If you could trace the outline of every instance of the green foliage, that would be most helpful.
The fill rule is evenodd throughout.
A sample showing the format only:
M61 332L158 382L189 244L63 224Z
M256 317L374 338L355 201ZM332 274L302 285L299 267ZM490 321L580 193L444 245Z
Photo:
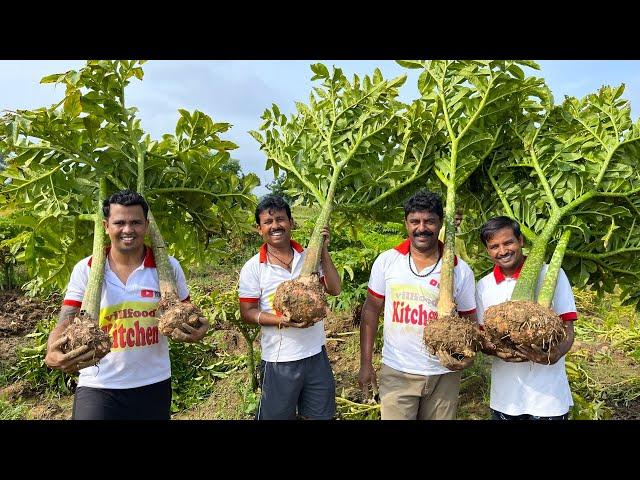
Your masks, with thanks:
M241 357L234 358L227 356L217 356L210 342L211 330L202 342L192 343L170 342L170 352L172 376L171 382L172 388L172 402L171 409L172 413L187 409L200 403L211 394L216 380L225 377L243 367L245 362Z
M8 368L8 380L15 382L24 380L32 390L43 393L49 392L60 395L66 395L74 392L77 384L77 376L66 374L59 370L50 368L43 362L46 355L48 337L50 332L56 325L57 318L42 320L38 322L33 332L26 336L31 339L30 345L19 350L16 363Z
M335 192L336 205L342 207L361 197L359 190L364 185L369 186L374 180L370 171L381 171L378 165L389 163L389 159L383 159L390 149L389 140L396 130L397 113L404 105L397 101L398 91L406 79L404 75L391 80L385 80L377 68L371 76L365 75L362 79L356 74L350 82L339 67L330 72L323 64L313 64L311 68L318 83L310 94L308 103L296 102L296 112L288 119L275 104L264 112L260 132L255 131L249 132L260 144L267 155L266 169L272 169L276 178L282 170L287 177L278 184L289 197L305 205L324 205L334 176L338 176L337 181L340 186ZM397 176L405 175L403 170Z
M245 387L242 393L243 404L242 405L244 414L254 418L257 412L259 406L261 394L260 390L253 389L250 382L245 384Z
M286 175L281 173L279 176L275 177L273 181L266 185L266 187L270 193L281 196L290 204L293 202L293 199L288 196L285 189Z
M637 370L636 352L640 347L640 332L637 320L637 314L632 307L621 305L617 295L597 295L594 291L578 290L575 295L580 317L575 326L577 344L570 352L565 363L574 401L571 416L575 419L602 419L611 418L614 408L623 408L640 397L640 383Z
M29 408L28 406L22 403L13 403L0 398L0 420L19 420L25 418Z
M493 60L495 61L421 61L423 69L418 84L425 110L433 112L433 120L437 125L436 130L445 132L447 145L435 163L435 173L446 186L456 188L463 184L494 148L501 130L519 112L534 110L538 108L530 99L534 96L547 97L541 79L525 76L520 67L524 65L538 67L530 62Z
M9 290L18 285L18 278L16 278L16 270L18 263L18 256L23 253L22 246L20 240L23 235L20 228L15 224L9 216L5 217L0 217L0 290L4 289Z
M256 355L253 344L261 330L253 324L248 324L241 319L238 302L237 279L237 274L232 282L225 284L221 282L215 286L209 286L205 288L198 286L192 286L192 301L203 310L212 326L220 326L231 325L241 333L247 345L249 352L244 358L249 369L252 388L257 389L257 382Z
M640 249L640 176L638 164L640 150L640 130L631 121L629 103L621 97L625 86L604 88L579 100L568 96L560 106L541 102L538 112L522 116L512 123L502 149L498 151L487 171L498 197L486 196L484 202L492 213L500 211L521 221L526 236L533 246L550 243L553 249L563 230L571 229L573 233L563 266L573 284L578 287L589 285L600 292L611 292L620 284L625 302L636 305L640 297L638 286L640 271L635 260Z
M27 287L32 293L65 287L74 263L91 252L86 240L91 234L88 214L93 213L92 202L99 178L108 179L108 193L126 188L143 192L165 237L169 252L183 262L195 265L214 261L221 256L226 239L250 230L251 218L247 211L255 206L255 199L249 192L260 183L255 174L242 175L237 160L231 159L229 152L238 146L219 137L231 127L228 123L216 123L204 112L180 110L174 134L164 134L157 142L143 132L136 108L125 103L125 89L133 79L143 79L142 61L89 61L81 70L46 76L41 83L55 83L65 86L64 99L51 107L11 112L0 119L0 150L7 152L5 169L0 174L0 209L14 210L14 222L24 232L19 240L23 253L20 260L25 262L32 278Z
M340 396L336 396L336 414L338 419L351 420L380 420L380 404L375 402L374 400L370 400L370 403L361 403L355 402Z
M381 223L366 221L360 221L357 229L340 214L336 214L331 229L331 241L329 249L334 264L342 282L342 293L336 297L331 296L327 298L331 310L353 310L364 303L367 295L367 285L373 263L379 254L388 249L395 247L407 237L403 224L391 222ZM292 215L296 221L295 240L302 244L308 241L314 226L314 216L317 210L316 208L295 207Z

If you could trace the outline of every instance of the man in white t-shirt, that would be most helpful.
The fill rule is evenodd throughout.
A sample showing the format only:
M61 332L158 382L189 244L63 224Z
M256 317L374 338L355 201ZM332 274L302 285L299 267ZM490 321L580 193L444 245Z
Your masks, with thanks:
M562 318L566 333L566 340L544 352L534 348L522 346L512 355L503 354L492 358L490 405L493 420L565 420L573 403L565 368L564 356L571 348L574 338L573 322L578 318L573 294L566 273L561 269L559 274L551 308ZM480 236L494 265L494 270L479 281L476 290L476 297L479 321L483 324L483 316L488 307L509 301L526 258L523 254L524 239L517 221L504 216L489 219L482 228ZM536 295L541 287L548 267L546 263L539 274Z
M362 309L360 333L361 353L358 381L361 388L366 391L371 384L377 390L376 374L372 363L373 347L380 313L384 306L384 319L382 361L380 372L380 384L381 416L383 420L390 419L454 419L457 410L461 373L444 367L435 355L431 355L424 345L423 334L430 321L436 318L444 244L437 239L443 220L443 206L439 196L431 192L419 191L404 204L405 224L409 238L399 245L380 254L373 264L368 287L368 296ZM459 315L475 319L474 276L470 268L462 259L454 257L454 297Z
M294 323L274 310L273 301L276 289L284 281L296 279L300 274L306 253L304 248L290 238L293 220L289 206L281 196L267 195L259 203L255 212L257 230L264 242L258 253L244 264L240 274L239 285L240 312L243 321L261 326L261 340L262 360L261 364L262 394L256 418L270 420L303 418L308 419L332 419L335 414L335 381L325 346L324 322ZM329 241L329 229L323 229L325 239L321 251L320 280L324 283L326 292L337 296L341 290L341 281L327 249Z
M95 365L94 351L85 346L64 354L60 346L66 342L66 337L62 335L67 326L80 311L88 281L92 261L91 257L84 258L74 266L57 325L50 334L45 362L49 367L59 369L67 373L80 373L73 406L73 419L170 419L171 391L171 373L167 339L159 333L156 312L160 296L158 276L152 250L143 243L149 224L147 218L149 206L141 195L131 191L121 191L110 196L103 204L104 226L112 244L107 249L100 304L99 327L112 337L111 351ZM185 324L171 335L175 341L196 342L203 338L209 325L205 320L197 329ZM175 257L168 257L182 302L190 301L184 273Z

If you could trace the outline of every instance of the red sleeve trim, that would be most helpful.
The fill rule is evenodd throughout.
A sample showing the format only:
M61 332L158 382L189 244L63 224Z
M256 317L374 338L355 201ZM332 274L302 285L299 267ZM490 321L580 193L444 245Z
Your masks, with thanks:
M75 307L80 307L82 306L82 302L74 300L65 299L63 302L63 305Z
M368 292L374 296L375 297L380 299L384 299L386 297L383 295L381 295L369 288L368 287Z
M239 300L241 302L253 303L257 303L259 302L259 298L244 297L240 297Z
M474 309L467 311L458 311L458 314L461 315L470 315L476 312L476 311L475 307Z
M561 314L560 317L563 321L573 321L577 320L577 312L566 312L568 313Z
M189 295L184 299L180 301L183 303L189 303L191 299L190 300L190 295Z

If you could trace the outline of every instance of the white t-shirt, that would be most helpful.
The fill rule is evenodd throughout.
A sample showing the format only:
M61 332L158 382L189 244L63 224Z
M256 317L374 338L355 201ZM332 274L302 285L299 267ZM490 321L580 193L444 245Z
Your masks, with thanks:
M143 263L131 273L125 286L109 266L109 262L105 260L105 271L100 304L99 324L102 330L111 335L113 340L110 352L98 362L98 366L87 367L80 371L78 386L113 389L135 388L159 382L170 378L171 374L167 338L159 333L156 315L156 306L160 298L159 284L152 249L147 246ZM89 276L91 264L91 257L86 257L74 266L63 304L77 307L81 306ZM178 289L178 297L186 302L189 297L185 276L178 261L173 257L169 257Z
M239 298L240 302L258 303L261 311L274 314L273 301L277 287L284 281L295 279L300 275L306 252L302 246L292 240L291 244L294 254L290 272L281 266L272 264L268 261L267 252L267 245L263 244L258 253L246 262L241 270L239 282ZM292 327L279 329L275 326L261 326L261 340L262 360L269 362L280 362L300 360L314 355L320 352L325 341L324 321L319 321L315 325L305 328L296 328Z
M410 239L395 247L380 254L373 264L368 287L370 294L385 300L382 361L385 365L402 372L421 375L437 375L452 372L439 362L438 357L427 352L423 339L423 330L430 320L437 318L437 307L442 259L439 260L433 272L424 278L418 277L412 273L409 267L409 257ZM475 312L475 284L473 272L464 261L455 257L454 265L454 298L459 314L470 314ZM418 273L424 275L434 267L430 266ZM439 246L441 253L444 246L440 241ZM413 262L412 269L418 271Z
M553 365L545 365L532 362L506 362L492 355L492 366L490 400L490 408L509 415L561 416L568 412L573 403L569 385L565 370L565 358L563 357ZM516 281L519 276L519 270L510 278L505 276L497 265L493 272L485 276L478 282L476 292L479 322L482 323L485 310L490 307L510 300ZM572 290L565 272L561 268L551 308L565 321L572 321L577 319L576 307ZM539 274L536 293L540 290L548 265L545 264Z

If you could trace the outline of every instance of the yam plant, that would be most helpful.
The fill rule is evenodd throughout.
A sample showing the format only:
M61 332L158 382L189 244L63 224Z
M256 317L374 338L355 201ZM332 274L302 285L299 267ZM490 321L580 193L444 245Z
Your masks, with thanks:
M433 171L442 184L445 214L443 221L445 234L438 302L438 317L424 329L425 344L430 352L437 355L445 366L457 370L469 366L481 346L481 337L475 323L458 316L454 299L455 227L454 218L457 207L457 197L470 177L502 141L502 133L504 128L518 112L526 112L536 106L529 98L543 94L541 79L526 76L521 67L539 68L535 63L524 61L399 61L404 67L422 69L418 84L423 110L431 113L436 128L425 123L429 132L445 132L433 161Z
M515 344L534 344L544 348L562 341L564 330L558 326L558 317L547 308L548 315L532 308L533 302L548 308L551 304L561 264L577 288L588 286L599 292L611 292L619 285L625 303L636 304L640 298L637 255L640 250L640 131L638 123L632 124L629 103L623 99L624 85L617 87L604 87L580 100L569 97L560 105L554 106L550 96L537 112L522 116L508 126L511 139L489 164L486 172L496 195L486 197L489 203L496 202L504 214L521 221L524 236L532 243L527 259L518 279L507 311L487 312L486 325L496 335L510 339ZM535 288L543 275L545 280L536 299ZM548 271L542 266L552 251ZM518 306L519 302L527 302L525 307Z
M256 204L250 192L259 182L255 174L238 175L227 167L231 161L229 152L238 146L219 137L231 127L228 123L218 123L202 112L181 110L174 132L154 141L143 131L137 109L126 102L126 88L131 81L143 79L142 61L88 61L83 69L45 76L40 83L61 85L65 93L57 104L32 110L21 110L5 113L0 122L0 148L5 154L6 169L0 171L0 212L9 212L25 233L21 239L24 250L22 257L32 279L26 286L32 293L53 288L64 289L74 264L91 251L86 241L90 234L94 200L101 177L107 180L107 193L128 188L144 194L151 207L150 219L153 233L163 231L166 248L181 261L197 265L220 254L217 248L225 244L224 238L250 229L250 216L245 212Z
M320 211L307 247L307 253L299 279L282 283L276 292L273 305L277 310L289 313L292 321L318 321L325 317L327 306L324 290L317 278L323 239L320 231L327 226L335 204L344 201L343 184L366 168L369 162L376 161L385 150L395 127L396 114L401 105L397 100L398 90L406 80L406 75L386 81L377 68L373 75L361 79L356 74L350 82L339 67L330 72L323 64L315 64L310 67L314 73L312 80L319 80L320 86L314 87L307 104L296 102L296 112L287 118L275 104L262 115L264 122L260 128L263 133L255 131L250 132L267 156L266 169L272 169L276 178L281 170L286 172L287 194L300 202L320 207Z

